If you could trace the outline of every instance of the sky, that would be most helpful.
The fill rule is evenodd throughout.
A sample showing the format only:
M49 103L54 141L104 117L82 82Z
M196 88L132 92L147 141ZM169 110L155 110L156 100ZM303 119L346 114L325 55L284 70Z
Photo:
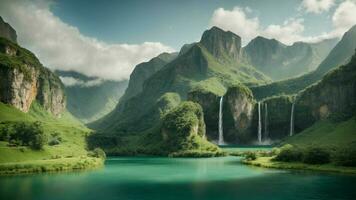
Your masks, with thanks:
M147 61L163 52L169 52L178 51L183 44L199 41L203 32L213 26L217 26L225 30L229 30L242 37L243 46L247 44L250 40L259 35L269 38L274 38L288 45L298 41L315 42L330 38L341 37L343 33L356 23L356 0L192 0L58 0L0 0L0 15L16 29L20 45L34 52L45 66L51 69L72 70L91 76L96 76L101 79L120 80L128 79L136 64Z

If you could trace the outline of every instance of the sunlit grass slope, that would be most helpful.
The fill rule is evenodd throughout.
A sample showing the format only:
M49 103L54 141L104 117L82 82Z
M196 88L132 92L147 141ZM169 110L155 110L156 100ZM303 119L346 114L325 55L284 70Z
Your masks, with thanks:
M94 166L103 162L100 162L96 159L89 158L87 155L86 144L86 137L91 131L83 125L67 112L64 112L61 117L57 118L54 117L34 101L28 113L24 113L9 105L0 103L0 126L4 126L18 122L31 122L40 121L43 127L44 132L48 137L53 133L57 132L63 140L60 144L51 146L46 144L42 150L34 150L25 146L9 146L8 142L0 141L0 173L15 173L10 171L27 172L38 172L38 167L42 166L45 172L47 166L47 171L69 170L72 167L81 168L85 168L85 165L90 166ZM55 165L61 163L68 163L65 165ZM81 165L77 163L86 163ZM27 168L29 169L23 169L23 167Z
M329 147L333 147L337 148L339 147L343 147L350 144L356 144L356 117L355 117L343 122L332 122L331 120L319 121L309 128L300 133L289 138L284 142L291 144L301 146L316 146L314 145Z

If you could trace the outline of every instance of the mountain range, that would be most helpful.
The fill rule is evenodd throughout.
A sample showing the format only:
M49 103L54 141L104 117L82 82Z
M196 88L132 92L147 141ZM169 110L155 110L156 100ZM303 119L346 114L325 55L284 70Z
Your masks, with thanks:
M312 43L298 42L288 46L274 39L257 37L243 48L239 36L232 32L213 27L203 33L200 41L184 45L178 53L163 53L148 61L137 65L130 76L130 81L114 81L104 80L97 77L90 77L74 71L60 71L52 72L41 64L34 54L16 44L16 32L7 24L1 20L0 32L2 37L0 41L0 71L1 75L0 90L1 110L8 110L6 104L19 110L34 119L44 120L43 116L59 120L63 116L71 122L62 122L66 125L72 124L82 130L82 125L72 118L71 114L95 130L95 134L85 133L89 148L100 146L109 154L124 154L197 155L204 151L203 155L218 155L222 153L212 142L219 138L218 128L219 113L224 113L221 117L225 142L233 144L253 144L257 142L276 142L284 139L290 134L303 132L322 120L346 121L354 116L355 104L355 59L354 55L356 46L356 25L347 31L340 41L333 39ZM47 126L61 127L51 121ZM62 130L62 134L69 138L71 135ZM292 116L296 119L291 129ZM83 145L84 132L80 139Z

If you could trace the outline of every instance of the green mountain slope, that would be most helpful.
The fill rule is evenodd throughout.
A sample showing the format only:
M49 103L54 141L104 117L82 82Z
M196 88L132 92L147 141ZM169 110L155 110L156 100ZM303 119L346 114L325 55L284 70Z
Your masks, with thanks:
M9 105L0 102L0 127L2 127L19 122L31 122L40 121L45 131L48 136L52 133L58 132L64 142L58 145L52 146L46 145L43 151L32 150L26 147L8 147L6 142L1 142L0 151L1 156L0 161L1 163L8 162L14 162L27 161L37 159L43 159L45 158L50 159L56 156L64 157L69 156L82 156L87 154L86 147L85 136L91 131L83 125L67 112L64 112L60 118L55 117L46 111L36 102L32 104L29 112L25 113ZM25 152L21 152L19 148L25 148Z
M83 122L86 123L96 120L102 117L110 112L115 108L121 97L123 95L129 81L116 81L102 80L98 78L94 77L88 77L82 74L76 72L70 71L56 71L56 75L57 73L63 81L68 80L75 80L77 83L67 84L65 82L65 91L67 98L67 110L71 113L77 118Z
M266 83L271 80L241 59L241 38L231 32L226 32L216 27L214 27L204 33L200 42L192 45L186 52L181 54L144 82L143 88L142 92L128 100L120 103L117 109L102 119L89 126L107 133L120 134L131 134L144 131L154 126L159 120L164 111L159 103L159 99L168 92L177 94L182 100L186 99L189 91L202 89L212 91L221 95L225 93L227 87L237 83L243 83L249 85L257 85Z
M322 62L338 41L335 39L326 40L312 44L301 42L297 42L290 46L285 45L274 39L268 39L259 36L252 40L247 46L243 48L244 55L249 62L258 69L275 80L284 79L297 76L313 70Z
M309 73L298 77L276 82L262 86L254 87L250 87L254 95L257 99L261 99L270 96L281 94L293 94L299 91L321 79L324 74L330 70L335 68L348 62L353 54L356 47L356 26L353 26L350 30L345 33L342 38L337 44L331 51L325 59L318 67L315 71Z

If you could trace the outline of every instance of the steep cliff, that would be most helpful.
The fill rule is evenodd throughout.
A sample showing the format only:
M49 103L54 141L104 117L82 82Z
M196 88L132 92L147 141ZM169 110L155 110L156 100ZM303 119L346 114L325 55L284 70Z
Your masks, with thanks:
M37 100L46 110L57 116L59 116L64 109L66 102L62 83L59 78L41 64L35 56L31 52L4 38L0 38L0 101L14 106L24 112L28 112L33 101Z
M241 38L235 34L229 31L223 31L217 27L212 27L209 31L205 31L202 36L200 43L215 57L221 60L231 58L235 60L239 60L240 59L241 49Z
M3 20L1 16L0 17L0 37L6 38L7 39L15 43L17 43L17 35L15 30L7 23Z
M220 95L217 94L210 91L202 90L194 90L188 93L188 100L194 102L198 103L202 107L204 114L204 119L206 126L206 135L208 140L210 141L214 140L217 141L218 139L218 123L219 103Z
M296 131L304 130L306 128L312 125L315 121L327 119L332 119L338 121L346 120L355 114L356 110L356 55L354 55L349 63L334 70L325 75L321 81L307 88L297 95L295 107L295 127Z
M223 109L223 124L224 140L229 143L237 143L242 144L250 142L255 139L253 135L252 125L254 113L254 108L256 103L254 99L251 91L246 87L242 85L237 85L229 88L224 96Z
M293 96L282 95L280 96L276 96L265 99L261 102L261 119L263 140L269 140L274 141L282 139L290 134L290 128L291 110L293 101ZM254 123L253 129L258 131L258 118L257 107L254 117Z

